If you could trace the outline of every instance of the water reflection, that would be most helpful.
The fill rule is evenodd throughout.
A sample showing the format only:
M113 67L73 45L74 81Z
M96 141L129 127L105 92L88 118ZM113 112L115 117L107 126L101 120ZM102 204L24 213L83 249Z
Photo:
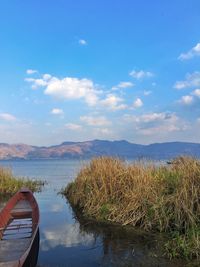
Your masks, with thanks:
M86 234L93 236L93 247L90 249L97 249L101 250L101 255L99 263L99 266L107 267L111 266L122 267L132 267L130 266L139 267L161 266L172 267L185 266L181 260L178 260L171 262L167 259L163 257L163 251L159 250L163 241L161 235L147 233L138 229L136 230L130 227L123 227L116 225L112 225L88 221L83 218L80 213L74 210L75 216L80 225L80 232Z
M40 247L41 251L47 251L58 246L69 247L76 246L80 244L90 245L92 243L93 239L92 235L80 232L79 226L78 222L73 224L54 225L53 227L48 228L43 231L43 236L41 239Z
M63 211L64 205L59 203L54 203L56 204L52 204L50 208L50 211L53 212L58 213Z

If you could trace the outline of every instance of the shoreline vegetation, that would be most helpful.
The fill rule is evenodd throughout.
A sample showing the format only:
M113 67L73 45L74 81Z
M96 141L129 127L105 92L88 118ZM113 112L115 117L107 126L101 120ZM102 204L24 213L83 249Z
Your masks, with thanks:
M33 180L25 178L18 177L14 177L14 176L10 168L0 167L0 199L3 199L11 196L23 187L27 187L28 188L33 192L40 192L42 187L44 184L44 182L40 180Z
M200 257L200 160L186 156L175 158L170 165L156 165L149 162L139 161L131 164L127 164L119 159L107 157L102 157L94 159L80 171L74 182L70 183L62 192L67 198L73 207L81 211L82 215L86 218L92 218L99 222L103 222L116 223L122 225L128 225L141 228L149 232L163 232L167 239L163 247L166 256L170 258L182 258L190 260Z

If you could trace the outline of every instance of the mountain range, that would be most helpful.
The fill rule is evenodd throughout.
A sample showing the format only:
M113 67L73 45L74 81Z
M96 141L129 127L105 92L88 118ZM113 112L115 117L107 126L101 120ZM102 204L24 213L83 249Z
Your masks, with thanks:
M131 143L127 141L123 140L118 141L96 140L80 142L63 142L63 144L46 147L33 146L24 144L12 144L0 143L0 160L19 159L29 160L32 159L80 159L89 158L97 156L115 156L123 158L136 158L159 159L170 159L180 155L188 155L198 157L200 158L200 144L196 143L180 142L176 142L156 143L148 145L142 145Z

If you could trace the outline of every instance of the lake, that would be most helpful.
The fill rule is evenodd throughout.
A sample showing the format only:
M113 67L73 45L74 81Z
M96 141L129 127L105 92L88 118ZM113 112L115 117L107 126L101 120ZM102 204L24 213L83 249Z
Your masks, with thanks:
M159 243L160 235L147 234L139 230L134 230L129 227L124 227L99 224L85 221L74 213L66 199L61 196L58 192L77 176L76 175L80 169L88 161L70 160L34 160L30 161L0 161L0 165L12 168L14 175L33 178L39 178L48 182L44 187L42 192L35 194L40 210L40 246L38 262L38 266L43 267L95 267L99 266L106 267L143 267L154 267L158 266L167 267L175 267L187 266L187 263L180 260L170 261L163 257L159 257Z

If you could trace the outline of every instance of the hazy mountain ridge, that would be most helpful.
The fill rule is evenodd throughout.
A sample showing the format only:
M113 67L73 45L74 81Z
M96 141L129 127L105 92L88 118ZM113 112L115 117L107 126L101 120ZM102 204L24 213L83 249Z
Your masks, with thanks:
M148 145L142 145L131 143L124 140L118 141L96 140L91 141L79 142L63 142L63 144L46 147L42 147L32 146L24 144L11 144L0 143L0 160L15 159L39 159L78 158L90 158L94 156L100 156L104 155L109 156L116 156L126 158L142 158L163 159L167 159L175 157L179 155L191 155L196 157L200 157L200 144L196 143L178 142L157 143Z

